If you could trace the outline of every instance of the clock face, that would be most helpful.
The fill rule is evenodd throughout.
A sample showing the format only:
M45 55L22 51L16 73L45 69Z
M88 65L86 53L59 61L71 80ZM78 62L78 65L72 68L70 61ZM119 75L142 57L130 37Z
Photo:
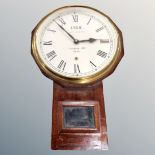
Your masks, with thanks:
M113 72L120 60L123 55L123 46L121 32L112 21L112 20L101 12L95 9L85 6L69 6L60 8L52 12L42 19L34 30L32 36L32 54L38 65L45 75L52 79L59 81L75 83L80 84L90 83L95 81L99 79L102 79L109 75Z
M113 59L116 53L117 43L117 34L113 26L109 20L102 14L92 9L88 8L75 6L76 7L68 7L59 9L49 15L44 20L40 26L37 32L37 45L38 53L42 60L45 65L53 72L65 77L76 78L81 78L94 75L95 74L106 68Z

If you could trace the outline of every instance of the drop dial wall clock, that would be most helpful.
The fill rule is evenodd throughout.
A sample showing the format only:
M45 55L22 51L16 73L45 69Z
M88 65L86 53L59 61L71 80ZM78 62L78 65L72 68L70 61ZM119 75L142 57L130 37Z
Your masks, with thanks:
M52 133L51 148L54 149L77 150L86 149L101 149L103 150L108 148L107 139L107 131L104 104L102 80L108 76L113 72L120 61L124 53L123 50L123 46L122 33L110 18L103 13L91 7L74 5L75 6L67 6L57 9L50 13L41 20L32 32L32 56L43 74L54 81L53 96L52 125Z

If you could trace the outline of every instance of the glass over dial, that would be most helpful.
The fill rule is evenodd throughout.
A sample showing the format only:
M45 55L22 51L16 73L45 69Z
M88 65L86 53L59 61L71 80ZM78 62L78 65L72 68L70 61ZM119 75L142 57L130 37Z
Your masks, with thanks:
M105 69L112 61L117 51L118 37L115 29L113 25L105 15L91 8L85 7L76 6L72 7L65 7L57 10L53 12L43 19L37 30L36 37L36 45L39 56L44 64L54 73L62 77L73 78L83 78L95 75Z

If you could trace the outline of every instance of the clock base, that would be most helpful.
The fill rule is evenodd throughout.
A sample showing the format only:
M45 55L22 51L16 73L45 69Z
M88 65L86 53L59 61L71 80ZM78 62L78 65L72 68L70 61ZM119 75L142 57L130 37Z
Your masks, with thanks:
M51 149L56 150L88 150L92 149L107 150L108 148L108 141L106 121L105 108L104 104L103 91L103 87L102 82L92 86L86 86L78 88L72 87L70 88L64 87L54 82L53 91L53 97L52 126L52 130Z

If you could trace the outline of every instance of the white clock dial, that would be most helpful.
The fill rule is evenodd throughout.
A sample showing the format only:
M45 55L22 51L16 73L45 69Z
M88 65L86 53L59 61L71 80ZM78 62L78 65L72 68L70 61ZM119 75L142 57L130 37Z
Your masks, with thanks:
M108 66L113 59L116 53L117 43L117 34L113 26L106 17L92 9L88 8L80 7L66 7L68 8L63 8L56 11L47 17L39 28L37 35L37 47L39 55L48 68L59 75L71 78L79 78L91 76L99 72Z

